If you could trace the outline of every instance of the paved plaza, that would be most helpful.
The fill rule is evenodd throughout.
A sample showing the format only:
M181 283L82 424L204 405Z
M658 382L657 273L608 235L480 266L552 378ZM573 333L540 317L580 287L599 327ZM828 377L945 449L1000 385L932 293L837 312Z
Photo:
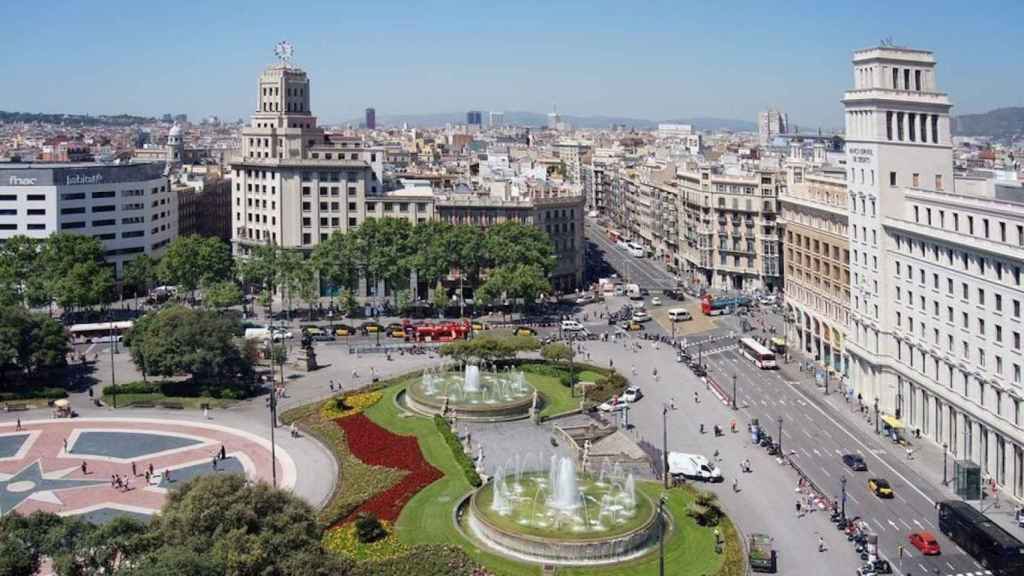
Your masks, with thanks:
M272 482L270 443L259 435L212 422L194 422L160 418L85 417L72 419L26 419L19 421L0 423L0 515L15 511L26 514L39 510L66 515L84 514L99 521L120 513L146 517L158 511L165 501L169 489L191 478L209 474L240 473L256 481ZM296 465L286 449L276 449L278 485L289 490L296 485Z

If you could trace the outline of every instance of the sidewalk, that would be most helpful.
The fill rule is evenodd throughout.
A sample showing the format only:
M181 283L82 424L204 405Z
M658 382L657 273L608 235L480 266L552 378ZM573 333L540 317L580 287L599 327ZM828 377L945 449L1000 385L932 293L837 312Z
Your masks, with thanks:
M800 372L799 368L801 361L813 363L813 359L799 351L793 351L791 363L780 362L779 371L785 379L801 389L808 398L845 426L852 430L856 429L868 436L874 436L879 440L874 444L894 460L901 460L917 474L928 482L945 499L959 499L954 492L953 478L956 458L952 453L948 453L946 461L947 470L946 474L947 486L943 486L943 447L924 435L919 439L913 437L913 429L908 427L906 445L913 449L912 459L908 460L905 446L893 443L875 432L873 407L865 402L867 418L858 412L858 403L855 397L847 401L839 378L830 378L828 395L824 395L824 387L815 381L814 371ZM1024 537L1024 531L1016 525L1015 509L1024 503L1000 492L994 500L986 488L986 499L968 502L987 515L991 520L1019 538ZM879 416L886 416L881 410Z

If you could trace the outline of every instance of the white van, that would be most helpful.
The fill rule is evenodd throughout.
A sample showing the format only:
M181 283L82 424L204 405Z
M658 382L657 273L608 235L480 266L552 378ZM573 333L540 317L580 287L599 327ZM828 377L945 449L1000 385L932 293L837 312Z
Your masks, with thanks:
M245 340L259 340L264 341L272 339L272 334L269 328L263 327L251 327L245 329L244 336Z
M645 256L645 251L643 247L636 243L630 242L628 245L628 251L633 257L642 258Z
M561 331L574 332L585 331L585 327L579 322L575 320L568 319L561 322Z
M690 454L675 452L670 452L667 459L669 471L671 475L692 479L699 479L708 482L721 481L722 477L720 469L709 461L706 457L696 454Z
M692 320L692 317L688 310L684 308L673 308L668 311L668 316L671 322L675 322Z

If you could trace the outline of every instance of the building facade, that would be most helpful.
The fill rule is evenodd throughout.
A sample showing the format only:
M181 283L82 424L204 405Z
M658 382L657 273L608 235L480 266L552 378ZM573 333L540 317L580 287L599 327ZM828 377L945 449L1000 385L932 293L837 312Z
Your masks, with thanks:
M177 196L171 192L164 163L106 164L95 163L41 164L0 164L0 240L16 235L44 238L57 231L92 236L102 241L106 261L113 265L116 275L120 277L125 263L143 253L157 258L178 234Z
M852 391L860 394L882 414L895 416L947 448L955 459L971 460L1013 495L1024 497L1024 415L1022 411L1021 307L1024 302L1024 204L992 195L954 191L948 96L937 90L934 58L931 52L882 46L854 53L854 89L847 92L844 102L846 109L851 267L850 371Z
M371 107L365 109L365 120L364 118L365 127L369 130L376 130L376 116L375 109Z
M367 219L367 201L384 197L382 183L383 151L365 146L360 140L332 137L319 127L309 108L310 84L306 72L283 63L268 68L260 77L256 112L241 133L242 153L230 159L232 188L233 238L236 254L245 256L253 246L261 244L308 250L335 231L347 231Z
M758 123L758 130L759 142L761 146L767 146L776 135L788 133L788 114L774 109L759 112Z
M785 193L779 196L783 234L784 289L787 320L787 337L795 347L816 358L835 375L845 375L848 362L845 354L846 328L849 324L850 282L846 175L843 169L808 170L804 164L789 167L789 180Z

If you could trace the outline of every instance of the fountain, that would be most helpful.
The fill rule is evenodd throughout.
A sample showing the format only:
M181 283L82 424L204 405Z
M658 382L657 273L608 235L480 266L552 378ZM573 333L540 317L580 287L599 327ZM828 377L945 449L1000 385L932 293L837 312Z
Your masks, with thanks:
M428 415L444 414L446 410L457 410L461 417L469 420L488 421L509 420L528 417L532 406L534 411L539 409L540 398L535 389L527 383L526 375L520 370L515 369L483 371L479 366L467 364L462 371L449 370L444 366L429 369L407 386L401 397L401 401L412 410Z
M610 474L603 474L603 481L579 472L574 459L553 455L548 459L547 470L523 470L530 454L525 457L514 456L497 468L492 480L467 498L463 520L469 533L485 545L502 554L526 561L572 565L612 563L647 553L657 541L658 529L655 506L644 493L637 491L635 478L618 467Z

